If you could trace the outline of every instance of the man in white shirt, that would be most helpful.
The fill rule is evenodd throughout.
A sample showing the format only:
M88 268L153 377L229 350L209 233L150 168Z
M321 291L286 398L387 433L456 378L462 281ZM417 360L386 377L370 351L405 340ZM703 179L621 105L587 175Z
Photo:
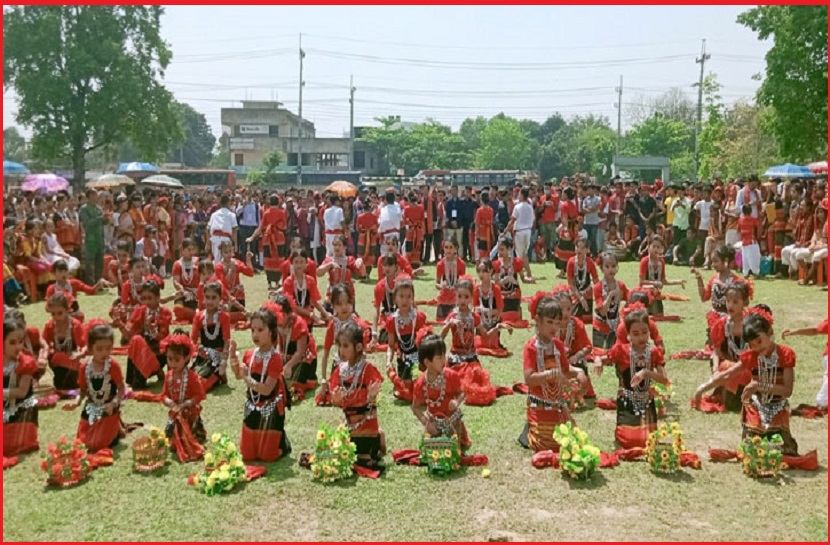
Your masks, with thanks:
M514 246L517 257L521 258L524 262L527 276L531 277L528 254L533 226L535 219L535 214L533 206L528 202L529 194L528 188L524 187L520 189L520 197L519 202L515 204L511 218L506 231L513 230L514 236Z
M221 259L221 253L218 246L224 241L228 241L236 245L238 225L236 214L229 209L230 202L230 198L227 194L223 194L220 200L220 208L213 213L210 217L206 234L209 238L212 248L214 263L218 263Z
M750 204L752 208L751 216L755 218L759 218L762 204L761 193L759 189L760 181L756 175L751 175L747 183L748 187L745 186L738 191L734 211L740 217L742 208L744 204Z
M601 220L600 215L601 198L594 193L599 187L595 184L591 183L586 186L587 195L582 201L582 211L584 215L583 227L587 233L590 251L592 256L598 255L599 251L597 240L597 234Z
M693 205L698 219L697 230L697 237L704 241L704 267L708 269L710 267L711 257L715 247L715 239L709 236L712 202L710 199L710 192L701 186L696 189L698 201Z
M382 248L382 256L389 252L386 247L386 242L387 237L392 237L399 239L400 235L402 216L403 212L400 206L395 200L395 193L388 190L385 196L386 203L381 209L378 221L378 233Z
M346 225L344 213L340 206L340 198L337 194L330 196L330 206L324 212L323 219L325 230L326 252L326 257L333 257L333 242L336 236L344 234Z

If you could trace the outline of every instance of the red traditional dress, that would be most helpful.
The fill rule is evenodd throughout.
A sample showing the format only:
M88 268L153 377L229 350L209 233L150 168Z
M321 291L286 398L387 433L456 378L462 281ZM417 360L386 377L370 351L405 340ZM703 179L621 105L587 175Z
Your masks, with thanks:
M160 371L166 364L166 356L160 353L160 341L169 335L169 328L174 318L169 308L159 306L154 309L142 305L133 312L127 328L131 335L128 347L128 356L126 382L135 390L147 388L147 379Z
M49 349L48 363L54 374L53 384L56 390L61 394L78 388L78 374L81 363L80 358L72 358L73 354L87 345L86 332L82 322L70 317L68 324L61 328L63 337L59 339L56 333L57 328L54 320L48 320L43 332L43 338Z
M571 315L566 325L560 329L558 337L562 342L566 350L567 355L569 359L569 364L583 370L587 379L587 385L584 398L595 398L596 396L592 386L588 362L591 355L593 347L586 331L585 326L582 320ZM570 359L578 352L582 351L587 348L591 349L587 356L583 355L574 362L570 364Z
M378 281L374 289L374 305L375 309L379 309L379 314L378 325L380 330L378 333L378 343L385 344L388 342L388 333L385 327L386 321L397 309L397 307L394 296L394 289L397 279L394 279L390 284L388 278L385 277Z
M327 326L324 341L324 349L330 351L334 348L334 353L332 359L332 372L334 366L338 364L340 360L339 356L339 352L336 341L337 336L342 327L349 323L354 323L364 331L363 342L365 348L371 342L372 332L371 327L372 326L353 313L347 320L341 320L334 316L332 320Z
M47 312L48 310L48 302L52 295L57 293L65 295L70 305L70 316L77 319L82 323L84 320L84 314L80 311L77 296L78 292L93 296L96 292L95 286L90 286L75 278L71 278L60 284L56 282L48 286L45 298L47 302Z
M293 275L293 265L290 259L287 259L282 261L280 268L283 283L288 277ZM316 278L316 274L317 266L316 262L312 258L307 258L307 265L305 273L306 274Z
M419 365L416 337L419 331L426 327L426 315L412 307L407 315L403 315L399 309L386 319L385 326L387 333L389 346L397 357L397 375L403 382L410 393L402 391L396 387L394 396L411 401L410 396L413 377L413 369Z
M592 324L593 346L599 348L604 349L608 349L616 343L616 331L620 321L620 311L622 307L622 302L628 299L629 293L627 288L623 282L615 280L613 285L608 285L604 279L593 286L594 298L596 302ZM619 301L616 301L611 304L604 315L599 315L599 308L603 305L605 300L608 295L615 287L619 287L622 293Z
M577 316L586 324L591 322L593 311L593 292L592 288L595 283L599 281L599 278L595 262L587 256L580 265L578 256L575 255L568 260L566 267L566 273L569 285L585 298L585 306L583 307L579 301L574 302L573 314Z
M719 273L714 274L710 279L704 289L703 301L711 301L711 307L707 312L707 330L711 330L718 319L726 315L726 289L736 280L740 278L729 270L729 274L725 281L721 280Z
M315 390L317 386L317 350L316 341L310 333L308 325L304 320L295 319L285 327L278 327L278 344L284 359L284 363L291 359L297 351L299 342L304 336L307 341L306 350L300 361L292 369L290 380L290 389L297 394L300 399L304 398L306 392Z
M359 214L357 218L356 225L358 235L357 256L362 257L366 267L375 266L379 255L378 234L378 218L372 211L367 211Z
M287 213L283 208L276 206L271 206L265 212L262 217L262 227L263 231L262 242L262 249L264 257L264 267L269 282L277 282L277 277L276 273L280 271L280 267L285 257L287 257L287 245L285 233L287 228Z
M648 322L649 331L651 340L654 345L662 349L663 340L659 332L656 322L653 318L649 317ZM624 321L621 319L616 329L616 337L615 344L629 344L629 339L628 332Z
M501 322L501 313L505 307L501 287L491 281L489 288L485 290L482 284L476 284L473 289L473 304L478 314L481 318L481 323L488 332ZM498 330L483 337L478 335L475 340L476 350L480 355L487 355L495 357L506 357L510 354L500 341L500 334Z
M226 360L223 354L226 344L231 338L231 325L229 312L221 311L211 314L204 310L199 310L194 317L192 325L191 338L196 349L193 366L197 373L204 391L208 392L216 385L228 383L224 372L219 372L222 365Z
M405 207L403 213L402 223L406 230L404 250L408 259L411 263L420 264L425 227L425 212L423 206L418 203Z
M129 276L129 260L122 263L116 259L112 259L109 263L107 268L106 275L109 282L110 282L119 289L119 297L120 295L120 289Z
M96 372L93 368L92 359L81 365L78 379L80 388L85 389L87 394L77 431L77 437L86 445L89 452L93 453L106 448L111 448L118 442L122 427L120 407L116 408L109 416L105 411L105 405L116 399L118 395L118 388L124 384L124 379L119 364L108 357L101 372Z
M244 286L241 282L240 274L253 278L254 272L246 263L234 258L228 263L224 261L220 261L215 267L216 276L228 291L230 295L236 299L244 308L245 305L245 293Z
M494 214L493 209L489 206L481 206L476 210L475 219L475 235L477 243L477 259L488 258L492 249L493 241L493 232Z
M352 275L360 275L360 270L356 264L356 258L345 255L341 257L334 256L328 257L322 262L321 266L325 266L330 263L336 263L328 272L329 284L327 291L327 298L330 298L331 287L337 284L347 284L353 299L355 295L355 290Z
M515 257L507 263L503 263L500 259L492 263L501 288L504 299L504 310L502 314L502 321L506 323L515 325L517 327L525 327L526 325L522 317L521 298L522 295L519 283L519 276L524 268L523 258Z
M442 259L437 263L436 276L438 284L445 286L439 292L437 299L438 304L436 312L436 320L441 321L445 319L452 311L455 307L456 303L456 296L455 287L460 277L466 275L466 263L460 258L456 257L454 261L448 261L446 257Z
M790 410L788 398L764 393L760 390L783 384L784 369L795 367L796 359L794 351L786 346L775 344L771 356L762 356L748 349L742 353L740 358L743 368L751 374L751 378L759 384L759 390L748 403L744 403L741 413L741 422L743 426L742 437L760 436L769 438L777 434L783 438L783 454L790 456L797 456L798 446L790 431Z
M452 334L452 341L448 360L449 366L459 374L466 399L466 405L485 406L492 404L497 396L497 389L491 385L489 373L482 368L475 349L475 342L476 330L481 324L481 317L473 312L462 312L457 309L447 317L447 322L458 321L450 326Z
M639 274L640 282L660 282L661 285L665 285L666 278L665 267L665 260L661 257L654 263L648 256L644 256L640 261ZM650 316L663 316L663 303L661 297L661 289L651 288L653 299L652 303L649 305L648 310Z
M321 297L317 287L316 279L307 273L302 281L298 281L296 276L292 275L283 279L283 294L291 301L294 308L302 308L310 312L313 310L313 304L320 301ZM313 318L302 317L309 327L313 325Z
M38 371L37 361L27 354L21 353L16 361L4 361L3 378L3 389L16 389L21 377L32 376L32 383L25 397L21 399L13 399L9 396L3 396L3 457L11 457L38 450L38 411L37 400L33 392L34 377Z
M367 390L369 385L382 382L383 378L379 371L370 363L363 359L353 366L344 361L335 366L330 379L330 387L332 391L338 388L342 388L344 396L338 407L343 408L346 424L358 455L367 455L376 460L380 459L385 448L382 442L377 415L377 408L375 404L369 403Z
M201 404L206 398L199 375L195 370L186 368L179 377L174 376L173 371L169 370L166 375L162 395L179 405L189 400L192 405L177 412L169 411L165 432L170 442L171 447L176 453L181 462L197 461L203 457L204 449L201 445L206 439L206 432L201 417Z
M248 369L248 377L262 385L269 377L277 380L276 384L271 392L266 394L257 393L248 386L244 410L244 417L239 448L244 460L249 462L257 460L272 462L290 452L291 448L284 430L286 404L290 402L287 396L283 376L283 361L275 346L270 350L251 349L244 354L244 361Z
M651 379L642 380L636 387L631 388L631 381L635 374L644 369L653 371L657 368L665 365L663 354L660 349L648 344L643 351L638 353L630 344L615 344L607 354L606 365L615 365L619 383L617 401L617 420L615 435L617 442L624 448L645 447L648 435L657 428L657 413L654 399L650 386Z
M720 358L719 368L714 371L724 371L736 362L741 361L742 354L748 350L748 344L743 341L742 328L738 327L737 336L735 330L735 325L731 316L725 315L716 320L711 326L710 337L713 349L718 351ZM734 374L723 388L722 395L726 411L739 412L742 406L741 397L744 388L752 379L751 374L743 368L741 371Z
M554 429L558 424L572 422L568 402L565 396L566 391L565 386L568 382L569 366L564 345L559 339L554 338L548 344L534 335L525 345L523 355L523 369L536 373L556 369L556 378L542 385L529 386L527 398L527 446L537 452L547 450L559 451L559 445L553 438Z
M172 275L183 288L183 296L175 299L174 304L174 313L176 320L183 321L192 321L198 306L198 291L201 284L200 279L198 258L194 258L188 262L181 258L173 262L172 271Z
M427 417L435 426L439 435L450 437L457 434L460 447L465 450L472 445L459 407L454 411L449 410L449 404L462 393L462 381L458 373L448 367L444 367L441 373L435 381L428 382L426 372L417 378L413 387L413 405L425 407Z

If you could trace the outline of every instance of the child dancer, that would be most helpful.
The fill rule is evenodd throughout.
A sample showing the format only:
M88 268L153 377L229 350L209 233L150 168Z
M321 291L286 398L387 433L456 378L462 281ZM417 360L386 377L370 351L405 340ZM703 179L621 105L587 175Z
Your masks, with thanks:
M322 307L320 294L318 290L316 280L306 272L306 258L304 252L296 251L292 252L292 273L283 280L283 293L292 303L294 310L306 323L311 331L314 323L314 310L316 308L325 321L329 321L331 315Z
M533 279L525 276L524 260L520 257L513 257L513 238L509 235L504 235L499 239L498 252L498 258L493 264L504 299L504 309L502 313L502 322L516 326L523 326L521 299L521 288L519 284L519 278L525 283L534 283Z
M98 324L89 329L88 336L89 352L92 358L81 365L79 376L80 393L75 401L66 405L65 410L75 410L84 399L84 405L77 431L77 436L86 446L89 452L93 453L105 448L112 448L125 435L121 420L120 405L125 393L125 384L119 364L110 357L114 342L114 334L112 328L105 324Z
M414 286L411 279L401 278L396 282L394 293L397 309L386 321L385 327L388 337L388 343L386 363L387 367L387 374L395 373L402 382L400 389L396 384L394 393L395 397L411 402L411 393L413 369L417 364L417 354L416 337L419 331L426 327L426 315L414 307ZM397 368L393 368L393 357L397 358Z
M631 290L626 304L620 313L620 320L617 326L615 343L630 344L630 340L625 323L625 316L630 312L639 308L647 310L650 300L648 292ZM665 346L654 319L649 316L649 325L650 339L655 346L665 353Z
M187 335L180 331L162 341L162 351L166 354L168 368L163 387L164 404L168 409L168 421L165 428L165 433L178 457L181 462L195 461L202 458L205 450L200 445L206 441L206 432L201 417L201 404L206 398L199 374L193 369L188 369L189 361L194 352L194 346Z
M605 357L595 356L594 370L597 377L601 376L603 363L616 366L619 388L616 405L617 409L616 440L624 448L645 447L648 435L657 428L657 414L653 395L650 389L651 381L667 385L668 380L665 374L663 352L649 343L648 313L640 308L627 314L625 321L631 344L615 344Z
M239 448L244 460L248 462L258 460L271 463L291 451L290 444L284 430L286 405L290 405L283 377L283 361L275 344L278 337L277 317L269 310L261 309L253 314L251 321L252 340L256 348L246 351L241 366L235 355L231 365L237 379L245 382L247 389L241 437Z
M37 362L23 351L26 329L22 322L5 313L3 327L4 361L3 378L3 457L11 457L38 450L38 409L37 400L33 393L34 376L38 371Z
M284 359L284 375L290 379L290 391L294 399L301 400L305 398L305 393L310 390L315 390L317 386L317 350L316 343L310 333L306 322L296 317L290 300L283 295L278 295L275 299L275 307L279 310L277 314L278 324L278 347Z
M587 239L578 239L575 244L576 254L567 261L566 273L571 293L578 305L575 309L575 315L585 323L590 322L593 312L593 286L599 280L595 262L587 256L590 249Z
M130 273L130 250L129 241L118 241L116 248L116 259L110 260L106 273L106 278L118 291L116 295L120 297L120 291L127 279Z
M481 317L473 312L472 305L473 284L471 280L464 278L459 280L456 287L457 305L454 311L448 316L441 332L441 339L445 338L448 333L452 330L452 340L449 359L450 366L460 374L467 404L485 406L491 404L497 397L496 388L490 385L489 373L482 369L475 348L475 335L486 336L495 332L502 326L498 323L492 330L488 331L482 326Z
M347 241L345 235L336 235L333 239L333 256L326 258L316 272L317 277L322 277L328 273L329 279L329 287L327 291L327 296L330 300L331 290L331 286L342 283L348 286L353 296L354 293L353 275L360 277L366 276L366 270L361 259L357 259L346 255L346 249Z
M140 305L139 296L140 287L145 280L145 276L147 272L147 263L142 257L134 257L129 260L129 275L120 288L120 297L114 302L109 314L113 321L113 326L117 328L123 328L136 308Z
M290 249L290 254L282 262L280 269L283 284L287 278L293 274L293 260L291 256L295 252L299 252L306 261L307 266L306 267L305 273L316 279L317 264L313 259L309 257L303 245L303 240L299 237L294 237L291 242Z
M731 269L730 265L734 259L735 251L732 247L721 245L712 252L711 259L711 266L716 271L704 288L702 276L698 269L692 267L691 272L697 279L698 291L702 302L711 301L711 307L707 314L707 335L718 319L726 314L726 289L739 278Z
M376 401L381 388L383 378L379 371L364 358L363 330L356 324L349 323L342 327L337 337L339 349L340 361L335 367L331 376L330 384L333 405L343 409L347 428L356 447L358 465L379 469L378 461L386 454L386 438L378 423Z
M615 280L618 267L617 259L613 254L606 252L601 255L600 263L603 274L603 280L595 284L593 288L594 299L597 303L592 323L592 343L594 347L606 350L610 349L616 342L616 331L620 320L619 313L624 301L628 299L628 289L622 281Z
M225 241L220 244L220 249L222 256L222 261L215 265L215 273L220 282L223 284L230 295L235 301L240 310L244 312L245 302L245 293L244 286L241 282L240 274L253 278L254 273L252 263L253 253L249 251L246 255L246 262L244 263L234 257L234 251L232 243L228 241Z
M717 387L719 396L728 412L737 412L741 410L741 398L744 388L751 380L749 372L730 370L749 348L743 336L743 324L750 311L746 311L750 300L751 286L742 280L737 280L726 289L726 314L715 321L709 331L713 350L711 358L712 377L698 388L695 394L696 407L705 392ZM728 381L723 375L729 372Z
M443 321L452 311L455 307L456 301L456 294L455 289L458 279L466 274L466 265L463 260L457 257L458 242L453 238L444 241L443 245L445 257L438 262L436 270L437 281L436 288L439 292L438 297L438 304L436 312L436 321Z
M48 348L48 363L54 375L53 384L59 395L64 395L68 392L78 388L78 373L81 359L86 353L87 339L83 324L78 320L70 316L69 303L65 295L59 293L51 296L47 303L47 308L52 317L47 323L43 332L43 338Z
M109 283L102 278L92 287L79 280L74 278L68 278L69 269L66 261L60 259L54 263L52 268L55 276L55 283L50 285L47 289L46 294L47 302L53 294L62 294L66 295L70 305L70 315L82 322L84 321L84 314L80 310L77 298L77 293L80 292L89 295L93 295L97 293L104 287L108 287Z
M526 404L527 423L518 441L521 445L536 452L547 450L558 452L560 446L553 438L554 429L559 424L573 421L565 394L569 391L569 384L572 374L568 362L566 348L556 336L556 331L560 329L562 318L561 310L553 298L546 296L541 298L536 309L536 334L525 344L523 354L523 364L524 380L529 389Z
M592 399L596 397L591 381L588 375L588 358L592 356L593 347L587 334L583 320L572 315L573 303L571 293L565 285L555 287L551 295L562 311L561 327L557 331L557 338L562 342L567 354L569 367L574 370L581 370L579 377L582 381L579 385L581 397Z
M452 369L446 366L446 346L442 338L429 334L422 339L418 349L420 367L425 369L423 374L414 382L412 411L424 427L424 434L431 436L457 436L461 450L465 452L471 445L468 433L463 421L463 415L460 408L465 398L460 376Z
M368 347L372 338L370 325L358 317L354 312L354 299L348 287L342 284L337 284L331 287L331 294L333 310L333 319L327 326L324 342L324 348L322 366L321 394L324 399L328 391L327 384L327 377L329 373L329 358L339 332L346 323L356 323L364 332L364 345ZM339 362L339 351L334 351L333 366Z
M189 238L185 238L181 244L181 257L173 263L172 272L174 288L182 294L174 300L174 317L180 321L192 321L198 308L197 292L200 285L199 260L195 256L197 249L195 242Z
M399 253L399 239L395 236L389 236L385 238L386 254L390 254L396 257L400 271L412 278L426 274L426 271L422 268L414 269L409 260L403 255ZM378 274L378 278L379 280L382 273L379 269Z
M378 268L383 271L384 277L377 283L374 289L374 302L375 312L372 330L372 345L388 343L388 333L385 327L388 317L392 315L397 309L394 294L394 290L399 273L398 265L398 261L395 256L387 254L382 258L382 267ZM384 327L379 328L380 324Z
M129 340L126 382L135 390L147 389L147 379L154 375L158 376L160 382L164 380L163 368L166 362L166 357L160 352L160 342L169 335L169 328L174 316L169 308L160 306L160 290L158 284L154 281L150 280L141 285L140 292L141 305L134 311L126 328L121 331Z
M40 238L41 221L30 219L25 221L24 234L18 238L16 249L16 255L19 264L23 265L29 269L34 277L38 286L46 285L52 278L50 271L50 265L46 259L42 254L42 242Z
M500 341L500 329L507 329L512 335L512 327L508 324L501 324L501 315L504 309L504 301L501 288L498 284L493 282L494 267L492 263L487 257L478 262L477 271L480 282L473 287L473 303L475 310L481 317L483 327L487 331L494 331L484 336L476 335L476 351L486 351L487 355L492 355L498 357L508 357L509 353Z
M661 290L663 286L670 285L682 285L685 290L685 280L667 280L665 272L665 261L663 257L665 250L664 242L662 237L658 235L653 235L649 242L648 255L641 259L639 271L639 286L650 288L654 294L654 300L648 309L651 316L663 316L663 305L661 297Z
M221 310L222 285L218 282L212 281L204 285L203 295L205 308L196 312L193 321L191 333L191 339L195 346L193 368L197 371L203 390L207 392L217 385L227 384L226 368L229 354L231 339L231 325L229 313Z

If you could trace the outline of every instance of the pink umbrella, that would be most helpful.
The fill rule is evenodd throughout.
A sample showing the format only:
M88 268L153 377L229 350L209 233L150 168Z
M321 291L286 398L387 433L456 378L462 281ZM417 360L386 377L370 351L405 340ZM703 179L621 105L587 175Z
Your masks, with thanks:
M821 161L812 163L806 165L813 173L818 174L828 174L828 168L827 161Z
M39 191L43 193L53 193L68 189L70 183L64 178L51 173L43 173L39 174L32 174L25 177L21 187L22 191Z

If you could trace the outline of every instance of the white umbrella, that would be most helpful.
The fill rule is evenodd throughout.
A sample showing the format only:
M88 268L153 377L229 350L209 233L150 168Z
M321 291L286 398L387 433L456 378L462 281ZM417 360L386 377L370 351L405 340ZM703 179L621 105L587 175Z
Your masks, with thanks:
M108 189L121 186L135 185L135 181L127 176L119 174L111 174L105 174L94 179L86 183L86 187L94 189Z
M180 189L184 188L183 184L179 180L166 175L154 175L143 179L140 183L143 185L158 187Z

